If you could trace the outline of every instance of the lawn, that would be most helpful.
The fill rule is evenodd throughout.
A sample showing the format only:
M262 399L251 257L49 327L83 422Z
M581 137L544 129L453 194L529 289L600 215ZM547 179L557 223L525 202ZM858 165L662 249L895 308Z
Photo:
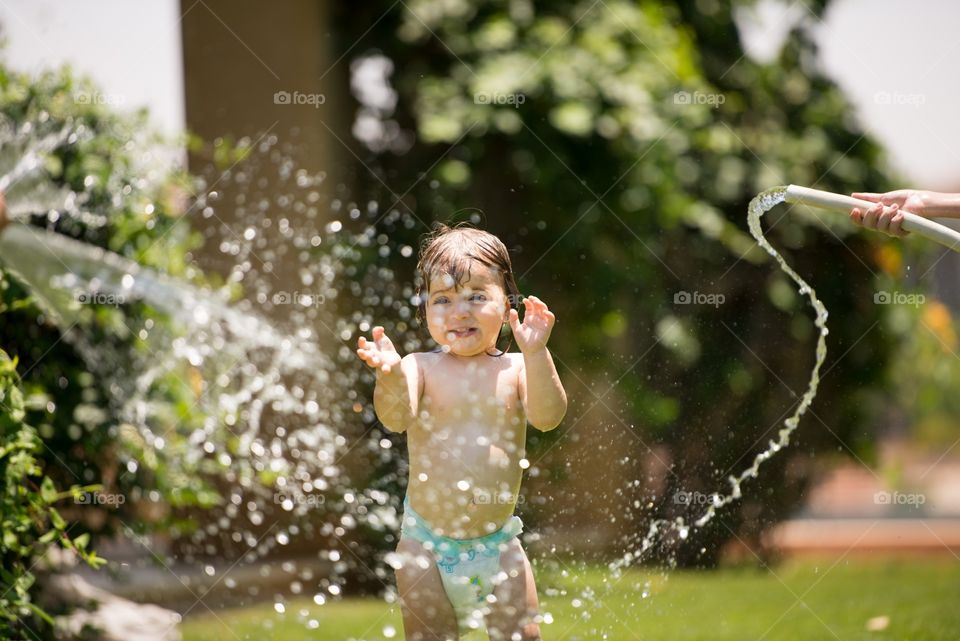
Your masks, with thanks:
M538 571L543 612L553 621L541 627L546 641L610 640L675 641L734 641L839 639L843 641L909 639L913 641L960 639L960 560L952 556L917 559L894 558L789 562L769 570L743 567L709 572L675 571L668 576L633 570L611 587L609 576L599 567L578 572L548 570ZM284 615L276 612L272 604L212 613L199 607L182 624L183 641L281 640L321 639L327 641L403 639L398 609L375 599L350 599L318 606L308 598L286 602ZM317 621L313 630L306 626L310 619ZM486 639L481 634L470 639Z

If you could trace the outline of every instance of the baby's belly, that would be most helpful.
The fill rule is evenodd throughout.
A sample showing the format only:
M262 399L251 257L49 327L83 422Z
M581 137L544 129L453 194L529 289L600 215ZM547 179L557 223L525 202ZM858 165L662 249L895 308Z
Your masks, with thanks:
M456 431L458 437L467 434L470 438L438 438L433 434L409 434L410 472L408 494L413 509L425 519L438 534L460 539L483 536L502 527L514 512L522 474L520 461L523 457L522 447L509 440L494 443L482 436L475 437L470 430Z

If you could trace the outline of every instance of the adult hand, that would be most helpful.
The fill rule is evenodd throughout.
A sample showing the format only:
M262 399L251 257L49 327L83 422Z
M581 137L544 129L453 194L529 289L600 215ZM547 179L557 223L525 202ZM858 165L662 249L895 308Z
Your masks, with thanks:
M894 237L904 237L910 233L900 227L904 220L904 215L897 203L887 206L878 202L864 211L859 208L852 209L850 216L852 221L866 228L881 232Z

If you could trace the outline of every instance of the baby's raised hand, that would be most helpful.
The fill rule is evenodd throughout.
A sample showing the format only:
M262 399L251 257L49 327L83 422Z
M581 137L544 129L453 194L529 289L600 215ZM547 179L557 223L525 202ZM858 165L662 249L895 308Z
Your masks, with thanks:
M357 355L370 367L381 370L385 374L389 374L395 366L399 364L401 359L392 342L386 335L382 326L375 326L372 331L373 341L369 341L363 336L359 337Z
M545 347L555 322L555 315L550 311L545 303L536 297L532 296L523 298L524 310L523 323L520 322L517 310L511 309L509 313L509 320L512 331L519 348L525 353L535 352Z

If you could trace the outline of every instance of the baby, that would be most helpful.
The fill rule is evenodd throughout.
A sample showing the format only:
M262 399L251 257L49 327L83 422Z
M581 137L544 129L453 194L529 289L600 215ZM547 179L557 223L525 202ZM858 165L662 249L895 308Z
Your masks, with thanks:
M421 315L439 349L400 357L381 326L372 328L372 340L359 337L357 355L376 370L375 409L381 423L394 432L407 432L410 474L398 551L402 563L396 572L405 632L409 640L459 639L459 633L485 624L492 640L541 639L537 621L538 599L530 565L517 537L523 528L520 519L513 515L524 468L526 423L542 431L555 429L566 413L566 395L546 345L556 319L545 303L533 296L523 298L523 323L511 303L520 298L506 247L495 235L474 228L441 226L422 246L419 263ZM498 349L501 330L508 321L520 354Z

